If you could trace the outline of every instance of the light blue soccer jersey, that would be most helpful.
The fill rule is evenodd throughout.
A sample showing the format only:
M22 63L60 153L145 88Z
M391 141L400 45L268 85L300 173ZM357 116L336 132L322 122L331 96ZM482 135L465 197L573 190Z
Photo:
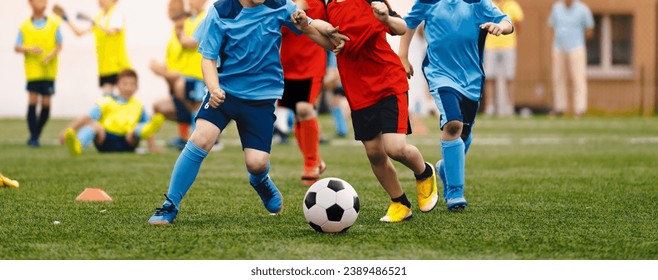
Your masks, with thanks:
M446 87L455 89L471 100L478 101L480 98L484 80L484 72L482 66L482 55L486 33L481 33L480 25L489 22L499 23L503 20L511 21L509 17L504 14L492 4L491 0L416 0L411 12L404 18L408 28L416 29L421 22L425 21L425 37L428 43L427 54L423 63L423 71L429 84L430 90Z
M219 0L210 9L205 20L194 34L194 38L199 42L199 51L205 59L218 60L219 79L220 87L229 94L242 99L252 100L279 99L283 93L283 71L280 60L281 29L284 25L298 33L290 19L291 14L298 8L291 0L267 0L262 4L252 8L244 7L236 0Z
M592 14L588 7L580 1L575 0L569 8L563 1L556 2L553 6L549 20L549 25L555 30L554 40L553 44L555 48L566 51L571 51L577 48L585 46L585 30L587 29L594 28L595 24Z

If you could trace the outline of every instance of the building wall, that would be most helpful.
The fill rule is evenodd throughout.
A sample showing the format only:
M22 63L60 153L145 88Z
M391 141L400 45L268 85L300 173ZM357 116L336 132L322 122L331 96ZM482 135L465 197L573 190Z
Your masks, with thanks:
M589 114L612 115L655 115L658 102L656 82L658 75L656 68L658 54L656 50L656 36L658 32L658 23L655 18L658 13L658 0L635 0L631 1L617 0L580 0L589 6L593 13L624 14L632 14L634 19L633 24L634 51L633 64L634 76L624 79L616 79L589 77L588 81L589 89ZM517 106L526 106L544 109L550 108L552 103L551 68L551 58L552 36L547 23L552 4L557 0L517 0L524 10L526 16L519 33L518 59L515 102Z

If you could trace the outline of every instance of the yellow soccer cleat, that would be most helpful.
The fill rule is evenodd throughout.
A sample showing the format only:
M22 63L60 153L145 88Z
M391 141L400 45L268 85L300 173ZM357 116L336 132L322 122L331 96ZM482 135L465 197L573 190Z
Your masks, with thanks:
M19 182L15 180L12 180L6 177L0 173L0 187L19 188Z
M165 121L165 117L164 115L160 113L156 113L151 119L150 121L143 126L140 137L142 139L147 139L149 138L159 131L163 125Z
M436 172L433 165L426 163L432 170L432 175L424 180L416 181L417 185L418 204L421 211L425 213L430 211L434 209L437 204L438 200L438 195L436 179Z
M82 146L78 138L77 138L75 130L71 128L67 128L65 132L65 142L71 156L78 156L82 154Z
M392 201L387 211L386 216L382 217L379 221L391 223L401 222L412 218L412 210L406 206L399 202L394 202Z

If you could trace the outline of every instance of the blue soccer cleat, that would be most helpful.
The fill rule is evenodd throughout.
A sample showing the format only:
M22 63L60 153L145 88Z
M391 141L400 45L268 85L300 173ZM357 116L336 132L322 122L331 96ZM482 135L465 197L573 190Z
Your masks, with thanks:
M178 209L170 199L165 195L166 201L161 208L156 208L156 212L152 215L148 221L149 224L154 225L167 225L173 223L176 216L178 212Z
M465 201L463 190L463 186L458 187L448 187L447 190L446 201L447 207L449 211L460 211L464 209L468 205L466 199Z
M272 214L277 214L281 212L283 205L283 197L270 177L266 178L268 179L258 185L253 187L257 192L261 199L266 209Z

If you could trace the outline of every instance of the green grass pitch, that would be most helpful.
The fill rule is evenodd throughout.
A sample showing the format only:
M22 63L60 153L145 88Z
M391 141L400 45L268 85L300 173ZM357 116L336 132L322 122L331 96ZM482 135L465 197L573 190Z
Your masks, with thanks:
M302 201L306 188L300 186L301 156L295 144L273 146L271 175L284 194L285 203L282 215L269 216L248 182L234 123L223 136L224 150L210 154L203 164L197 180L183 201L176 223L169 226L149 226L146 221L163 200L170 174L179 152L170 148L159 154L98 154L92 146L81 157L73 158L55 140L69 120L53 120L47 125L39 150L26 146L27 128L24 120L0 120L0 172L22 184L19 189L0 189L0 258L5 260L138 259L248 259L385 259L438 260L509 259L513 260L558 259L622 259L627 260L658 259L658 118L597 118L548 120L544 116L525 119L497 119L481 117L475 127L474 142L467 158L466 197L470 205L463 213L449 213L442 202L430 214L421 213L414 204L414 219L400 224L385 224L378 221L387 209L389 199L372 174L362 146L348 139L332 139L330 144L321 146L321 153L328 166L325 176L345 179L353 185L359 194L362 209L356 224L345 234L330 235L316 233L306 224L302 211ZM410 135L409 142L418 146L428 162L440 159L437 120L430 118L425 121L431 129L430 135ZM103 188L115 201L107 203L76 202L75 197L87 187ZM396 163L400 179L412 203L416 203L415 183L410 171ZM175 135L175 126L169 122L156 137L165 141ZM331 139L333 126L327 116L321 116L323 133Z

